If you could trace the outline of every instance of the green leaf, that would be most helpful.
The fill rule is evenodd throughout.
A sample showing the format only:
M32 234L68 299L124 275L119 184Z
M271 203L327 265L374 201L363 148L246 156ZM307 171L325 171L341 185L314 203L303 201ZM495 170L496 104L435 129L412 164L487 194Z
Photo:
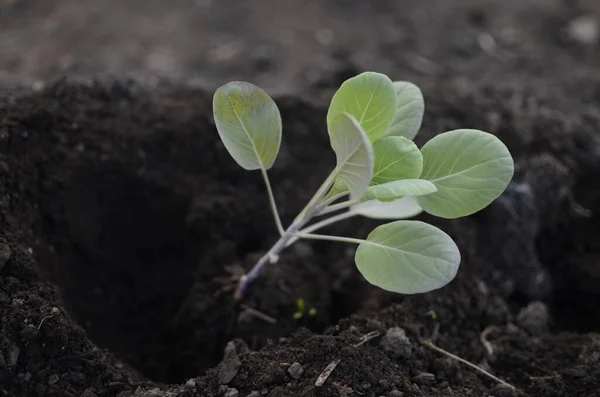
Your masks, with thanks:
M246 170L269 169L274 163L280 147L282 131L282 125L280 113L275 103L265 91L249 83L243 82L231 82L220 87L215 93L213 99L213 111L215 123L219 134L227 150L237 163Z
M384 202L377 200L372 200L359 203L352 206L351 211L362 216L374 219L403 219L410 218L419 214L423 211L414 198L407 196L390 202Z
M435 194L415 198L420 206L427 212L433 215L450 219L470 215L486 207L502 194L512 178L514 170L513 160L506 146L494 135L478 130L463 129L446 132L435 137L425 144L421 150L424 160L423 171L421 177L434 183L438 190Z
M391 136L402 136L412 140L418 134L422 122L424 111L424 101L423 96L419 88L410 82L396 81L393 84L397 97L397 108L394 120L389 130L386 135Z
M375 165L373 177L371 184L374 185L381 184L401 179L415 179L420 177L422 171L423 159L420 151L414 142L404 137L395 137L385 137L376 141L373 145L375 160Z
M337 182L343 184L348 190L352 199L361 199L370 183L373 173L373 148L367 136L354 117L346 113L340 113L331 120L330 127L331 144L333 149L336 154L337 163L336 168L336 176Z
M443 287L455 277L461 260L460 253L455 243L447 234L435 227L419 221L397 221L377 227L371 232L366 241L360 244L355 255L355 261L359 270L368 282L385 290L398 293L407 294L423 293Z
M389 202L405 196L419 196L428 195L436 192L437 190L436 185L429 181L420 179L403 179L374 186L369 186L362 200L365 201L376 199L380 201L384 201Z
M391 80L383 74L372 72L365 72L344 82L333 97L327 115L327 122L330 133L332 120L338 114L344 112L353 116L358 122L372 142L385 135L393 121L396 113L396 94Z

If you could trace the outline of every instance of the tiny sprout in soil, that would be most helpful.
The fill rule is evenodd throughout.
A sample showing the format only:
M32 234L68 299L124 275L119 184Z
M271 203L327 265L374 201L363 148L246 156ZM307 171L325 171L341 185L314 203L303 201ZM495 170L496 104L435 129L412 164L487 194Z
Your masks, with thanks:
M423 293L443 287L455 277L461 260L460 252L452 239L442 230L421 221L405 220L424 211L435 216L450 219L468 216L485 208L502 194L513 176L514 164L508 148L494 135L475 129L458 129L439 134L418 149L413 140L420 128L424 111L424 101L420 89L412 83L400 81L393 82L381 73L365 72L344 82L332 98L326 119L331 145L336 157L336 166L304 208L287 228L282 225L267 173L277 157L282 137L282 121L277 105L266 92L248 82L231 82L219 88L214 94L213 109L216 126L225 147L236 162L246 170L260 170L265 182L270 205L280 237L248 273L241 278L234 296L240 300L248 286L258 276L265 264L277 262L281 251L299 239L311 239L356 244L355 264L368 282L385 290L405 294ZM354 216L394 220L376 228L364 239L315 234L318 229ZM317 217L323 218L309 225Z
M304 299L300 298L296 301L297 306L297 310L292 316L293 319L298 320L302 319L307 313L309 317L314 317L317 313L317 309L313 307L312 307L307 310L306 303L305 305Z

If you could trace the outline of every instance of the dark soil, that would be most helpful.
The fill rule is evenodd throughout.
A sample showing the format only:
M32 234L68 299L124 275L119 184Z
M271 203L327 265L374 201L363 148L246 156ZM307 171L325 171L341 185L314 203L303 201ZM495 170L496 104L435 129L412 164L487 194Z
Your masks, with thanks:
M313 61L300 50L313 47L303 39L281 55L270 58L278 67L259 74L260 65L242 63L240 53L219 64L206 54L200 73L213 84L238 72L272 87L283 76L282 90L294 94L276 97L284 122L284 139L278 160L270 174L284 223L291 222L334 163L324 124L327 100L340 81L366 68L384 71L416 82L423 88L427 109L419 145L439 132L460 127L480 128L498 135L509 147L517 163L516 176L504 195L486 210L465 220L447 221L419 216L449 232L458 242L464 260L456 280L439 291L417 296L396 296L367 285L354 266L352 246L320 242L300 243L286 251L278 265L269 267L249 290L241 308L230 300L236 280L277 239L260 174L240 170L220 143L211 119L211 90L199 88L194 78L147 81L108 78L55 80L32 86L7 78L0 85L0 392L9 396L238 396L452 396L513 396L513 391L420 343L423 338L484 368L531 396L600 396L600 194L600 123L597 48L568 36L563 29L576 16L594 11L594 3L564 4L559 1L462 3L439 1L360 3L335 1L322 5L289 0L281 21L263 28L260 23L271 10L263 5L249 15L242 6L216 2L211 26L198 25L198 35L226 28L228 19L246 22L227 28L233 37L246 27L253 33L243 39L255 44L296 22L307 21L303 31L312 36L322 25L331 26L341 43L316 50ZM110 57L84 58L87 50L130 32L144 36L139 15L129 25L123 15L108 20L99 17L108 11L86 3L22 1L9 2L0 33L13 39L2 43L4 73L14 76L25 65L30 78L45 78L56 73L59 63L36 63L34 54L72 50L91 63L66 72L109 70ZM105 40L85 35L74 50L55 38L79 34L72 25L58 23L80 13L98 24L117 24ZM55 23L35 25L49 34L49 46L30 45L30 56L20 56L9 43L25 47L32 36L21 32L23 20L38 21L52 11ZM363 237L379 223L356 218L327 230L340 235ZM125 45L113 48L121 66L112 71L144 74L149 68L123 55ZM192 54L176 47L179 63L162 71L168 75L195 65ZM197 20L183 7L170 9L169 27ZM298 298L317 310L316 316L293 320ZM314 386L317 378L331 362L339 363L321 387ZM388 343L399 326L409 339ZM151 1L145 11L153 15L164 9ZM275 325L253 314L249 307L275 319ZM359 21L370 32L358 34L351 23ZM516 41L501 33L517 26ZM495 37L494 49L486 42L484 32ZM149 32L148 45L161 47ZM114 1L122 10L137 6Z

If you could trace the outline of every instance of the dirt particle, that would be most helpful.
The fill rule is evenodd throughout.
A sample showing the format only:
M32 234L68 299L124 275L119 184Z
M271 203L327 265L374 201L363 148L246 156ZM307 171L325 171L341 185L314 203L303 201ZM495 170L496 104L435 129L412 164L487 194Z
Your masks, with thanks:
M15 344L13 344L9 350L8 359L8 367L12 367L16 365L18 361L18 359L20 355L20 348Z
M49 376L47 382L49 385L53 385L57 383L59 380L59 376L56 374L54 374Z
M534 335L540 335L548 331L550 316L548 308L543 302L536 301L530 303L518 313L517 318L518 325Z
M391 386L389 381L385 379L380 379L378 382L379 386L383 389L386 390L390 388Z
M11 256L11 250L6 241L2 238L0 238L0 271L1 271L3 267L7 264Z
M270 384L280 384L283 380L285 376L283 369L276 365L272 365L265 368L265 370L262 379L263 383L267 385Z
M351 396L354 392L354 391L351 387L344 385L340 383L335 383L333 384L337 391L340 397L347 397Z
M397 358L409 358L412 354L412 345L404 330L398 327L394 327L389 329L383 337L380 343L380 347L387 353Z
M494 388L492 392L494 397L516 397L516 394L514 390L508 386L503 384L499 384Z
M572 40L583 45L591 46L597 43L599 35L599 25L598 20L595 16L587 14L578 17L570 21L566 29L567 33Z
M39 330L35 327L31 325L26 325L21 329L20 333L21 339L25 342L30 342L34 340L39 334Z
M577 379L584 378L588 375L584 369L576 367L572 367L574 368L567 368L561 371L560 372L561 375L567 377Z
M238 357L236 347L234 342L230 342L226 345L224 353L224 357L222 361L219 366L218 379L220 384L226 384L230 382L234 379L238 372L241 363Z
M295 362L288 368L288 372L291 377L295 379L299 379L302 375L304 371L303 367L300 363L296 362Z
M293 245L293 248L296 254L297 255L301 258L306 258L310 257L314 255L314 251L312 247L310 245L303 242L298 242Z
M419 385L432 385L435 381L435 375L430 373L422 372L412 378L413 382Z
M239 392L237 389L233 388L229 388L227 392L225 393L224 397L237 397L239 396Z
M262 394L258 391L252 391L251 393L246 396L247 397L260 397L261 395Z
M79 385L83 385L86 383L87 379L85 374L80 372L76 372L68 376L68 380L74 384Z
M404 395L404 393L398 390L393 390L387 395L390 397L403 397Z
M161 395L162 394L160 389L159 388L155 388L147 391L143 394L143 397L160 397Z

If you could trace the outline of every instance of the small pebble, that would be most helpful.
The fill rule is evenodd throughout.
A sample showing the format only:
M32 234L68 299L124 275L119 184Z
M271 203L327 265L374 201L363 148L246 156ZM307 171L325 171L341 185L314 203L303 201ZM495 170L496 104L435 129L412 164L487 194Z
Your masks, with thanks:
M304 371L303 367L300 363L296 362L294 362L288 369L289 374L292 378L297 379L301 377Z
M56 374L52 374L48 379L48 383L49 385L53 385L57 383L59 380L59 376Z
M380 343L380 347L386 352L397 358L409 358L412 354L412 345L404 330L398 327L393 327L395 328L390 328L382 338Z
M361 385L361 387L365 390L370 389L372 385L370 384L372 383L367 382L363 382Z
M23 380L27 382L31 381L32 375L30 372L26 372L23 376Z
M393 390L387 395L390 397L403 397L404 395L404 393L398 390Z
M583 15L572 20L571 20L566 29L568 35L574 40L584 45L593 45L597 43L600 29L598 19L594 16L589 14L587 15Z
M390 388L391 387L390 382L385 379L380 379L378 382L379 386L383 389L386 390Z
M196 383L195 379L190 379L186 382L186 386L191 387L189 388L194 388L196 387Z
M423 372L412 378L413 382L420 385L430 385L434 383L435 382L435 378L434 374Z
M218 392L220 395L224 395L229 389L230 388L226 385L221 385L219 388Z
M239 392L238 390L234 388L230 388L225 394L224 397L237 397L239 396Z
M252 391L251 393L246 396L247 397L260 397L261 395L262 394L258 391Z
M494 388L492 392L494 397L516 397L516 392L511 388L503 384L499 384Z
M218 375L218 379L219 383L223 385L227 384L233 380L237 374L241 363L237 354L237 350L235 344L232 342L228 342L225 348L224 352L224 356L219 366Z

